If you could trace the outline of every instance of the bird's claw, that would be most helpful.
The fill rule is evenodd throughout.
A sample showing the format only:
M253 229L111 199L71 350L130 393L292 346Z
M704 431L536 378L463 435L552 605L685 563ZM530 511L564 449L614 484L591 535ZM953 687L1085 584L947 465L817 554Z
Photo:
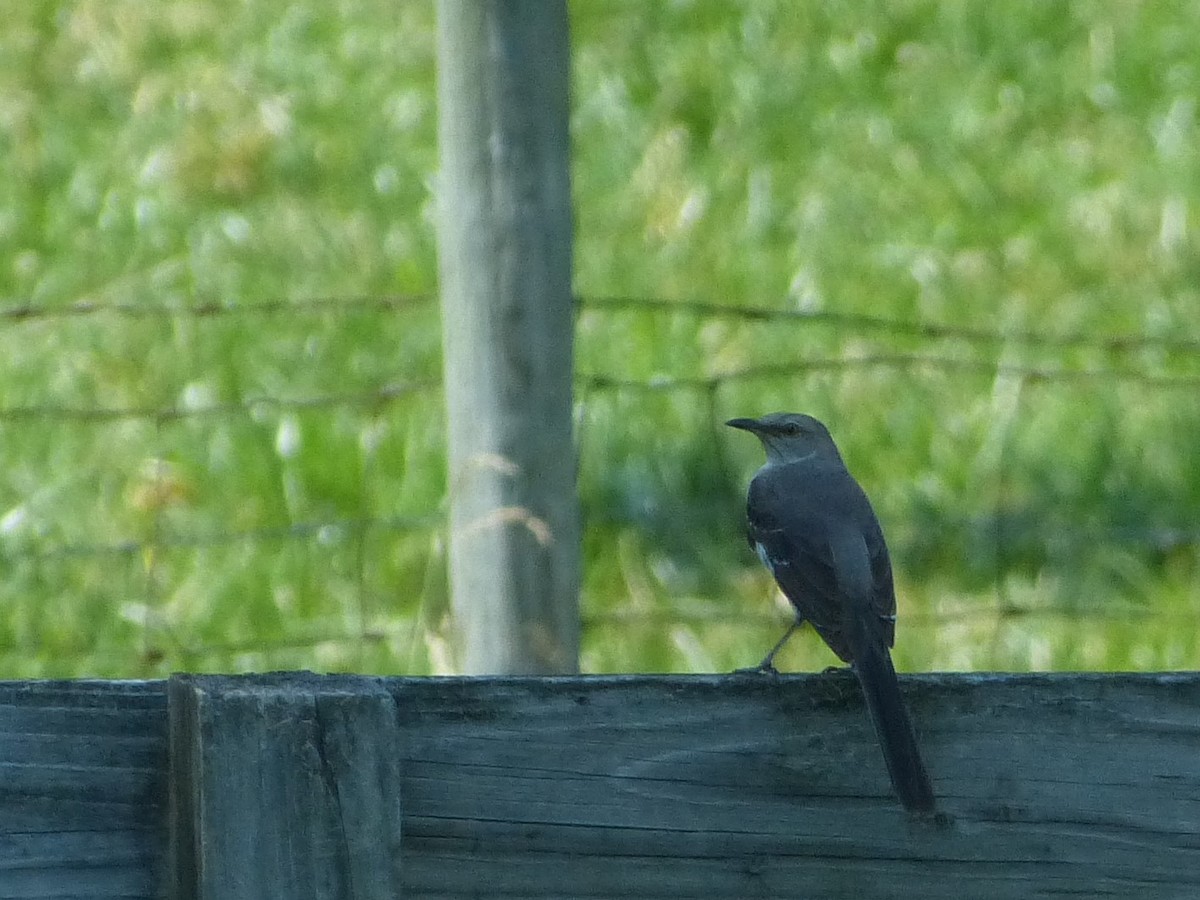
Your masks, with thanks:
M756 666L736 669L733 673L735 675L763 675L775 678L779 677L780 673L772 663L768 661L764 661Z

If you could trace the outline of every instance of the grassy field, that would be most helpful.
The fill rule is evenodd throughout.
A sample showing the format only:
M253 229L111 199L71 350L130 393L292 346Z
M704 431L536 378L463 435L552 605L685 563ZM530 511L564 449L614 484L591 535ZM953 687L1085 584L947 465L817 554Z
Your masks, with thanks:
M1197 0L1155 3L707 2L653 4L608 0L572 4L579 441L585 514L584 669L591 671L719 671L755 662L788 620L741 538L741 497L761 451L718 423L731 416L797 408L827 420L877 507L894 551L901 601L897 664L906 669L1151 669L1200 667L1200 474L1200 291ZM398 672L451 671L442 528L444 472L433 204L436 157L432 3L371 0L295 3L84 0L13 5L0 36L0 315L0 676L152 676L175 670L311 669ZM813 638L794 641L782 666L819 669L833 659ZM758 321L694 304L812 314Z

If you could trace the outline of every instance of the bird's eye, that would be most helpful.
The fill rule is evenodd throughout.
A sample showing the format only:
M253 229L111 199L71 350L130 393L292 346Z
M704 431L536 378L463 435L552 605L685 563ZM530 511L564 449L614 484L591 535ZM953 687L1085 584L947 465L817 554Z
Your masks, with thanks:
M787 435L792 436L798 436L802 430L800 425L794 422L786 423L784 430Z

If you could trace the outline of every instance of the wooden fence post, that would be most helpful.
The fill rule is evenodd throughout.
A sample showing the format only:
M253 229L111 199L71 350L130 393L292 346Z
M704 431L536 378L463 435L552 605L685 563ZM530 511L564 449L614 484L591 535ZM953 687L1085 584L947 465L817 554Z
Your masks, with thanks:
M334 686L308 675L248 681L210 676L176 676L169 684L171 851L171 896L180 900L393 900L400 895L400 754L395 742L395 705L376 679L342 679Z
M580 531L572 425L573 313L571 274L572 233L568 121L568 20L565 0L441 1L437 4L440 171L438 179L438 236L448 434L449 552L452 603L461 640L461 668L470 674L564 673L577 671Z

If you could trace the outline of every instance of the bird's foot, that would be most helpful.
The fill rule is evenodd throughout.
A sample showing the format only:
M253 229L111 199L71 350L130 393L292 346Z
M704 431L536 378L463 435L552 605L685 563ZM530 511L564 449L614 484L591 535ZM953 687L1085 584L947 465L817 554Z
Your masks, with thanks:
M756 666L736 669L732 674L737 675L763 675L775 678L779 677L780 673L770 660L766 660Z
M825 675L840 673L844 673L853 672L852 667L848 666L841 666L831 665L823 669L820 674Z

